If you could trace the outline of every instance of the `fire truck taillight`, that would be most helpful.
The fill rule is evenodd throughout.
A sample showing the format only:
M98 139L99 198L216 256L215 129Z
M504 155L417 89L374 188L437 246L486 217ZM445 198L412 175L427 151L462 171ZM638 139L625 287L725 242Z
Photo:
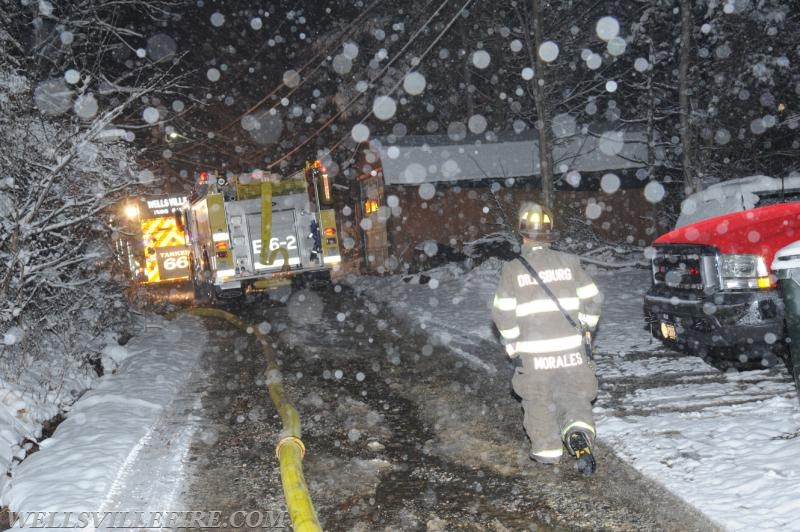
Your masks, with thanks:
M365 215L370 215L379 211L379 204L377 200L369 199L364 202L364 211Z

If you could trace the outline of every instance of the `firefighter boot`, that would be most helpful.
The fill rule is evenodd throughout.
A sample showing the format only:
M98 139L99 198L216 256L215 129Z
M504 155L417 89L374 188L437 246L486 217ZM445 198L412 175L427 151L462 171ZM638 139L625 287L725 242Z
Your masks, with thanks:
M582 431L573 431L567 437L567 447L576 459L576 468L583 476L590 476L596 471L596 463L593 455L591 446L587 437Z

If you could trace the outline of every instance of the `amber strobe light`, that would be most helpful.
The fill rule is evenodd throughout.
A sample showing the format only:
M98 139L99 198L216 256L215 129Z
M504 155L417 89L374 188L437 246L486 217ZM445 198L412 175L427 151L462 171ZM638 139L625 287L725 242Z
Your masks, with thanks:
M321 194L320 199L321 203L328 205L332 203L333 201L331 182L329 175L323 169L323 173L320 174Z

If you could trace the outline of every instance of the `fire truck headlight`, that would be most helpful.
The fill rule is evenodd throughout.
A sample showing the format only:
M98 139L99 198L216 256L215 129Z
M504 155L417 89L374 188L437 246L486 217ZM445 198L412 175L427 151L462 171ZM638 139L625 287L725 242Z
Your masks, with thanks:
M125 206L124 213L127 218L131 220L138 218L139 214L139 210L137 206L132 204L130 204Z

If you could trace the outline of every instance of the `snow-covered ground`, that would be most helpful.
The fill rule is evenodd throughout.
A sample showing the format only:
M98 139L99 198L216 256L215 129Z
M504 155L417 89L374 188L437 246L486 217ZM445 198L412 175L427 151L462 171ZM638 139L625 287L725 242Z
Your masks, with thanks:
M800 406L790 380L777 369L724 375L695 358L679 356L653 344L642 327L641 294L648 284L646 269L590 270L606 297L597 346L601 392L595 407L600 439L630 464L730 530L800 530L795 517L800 509L795 489L800 479ZM181 477L181 461L192 436L191 417L180 430L173 428L165 455L158 458L160 473L143 477L130 471L145 443L165 428L162 413L183 386L198 353L194 347L205 338L200 321L187 318L170 323L154 318L149 327L125 346L107 352L121 361L115 374L102 378L95 388L79 400L54 435L16 469L12 480L3 493L3 502L13 509L109 511L126 508L121 493L144 478L157 479L151 494L161 507L174 503L175 484ZM478 345L494 338L489 309L501 262L492 259L466 273L453 264L420 275L348 279L356 289L384 302L397 316L428 332L435 345L447 346L454 356L485 372L497 372L492 361L483 359ZM616 382L642 382L632 390L617 390Z
M177 493L181 486L183 459L193 435L192 418L176 423L163 417L185 383L198 356L197 345L203 345L206 333L200 321L192 318L181 318L172 323L152 315L138 325L139 334L124 346L111 344L106 348L107 368L116 367L75 403L52 437L41 442L41 449L24 460L15 470L2 495L4 504L15 510L51 512L74 512L71 516L60 514L52 519L55 524L67 523L73 526L80 523L78 512L109 512L134 508L174 508L178 506ZM146 449L160 449L159 456L147 457L148 471L138 470L139 456ZM148 445L151 441L160 439L164 445ZM139 522L148 522L151 516L143 515ZM95 529L91 517L88 529Z

